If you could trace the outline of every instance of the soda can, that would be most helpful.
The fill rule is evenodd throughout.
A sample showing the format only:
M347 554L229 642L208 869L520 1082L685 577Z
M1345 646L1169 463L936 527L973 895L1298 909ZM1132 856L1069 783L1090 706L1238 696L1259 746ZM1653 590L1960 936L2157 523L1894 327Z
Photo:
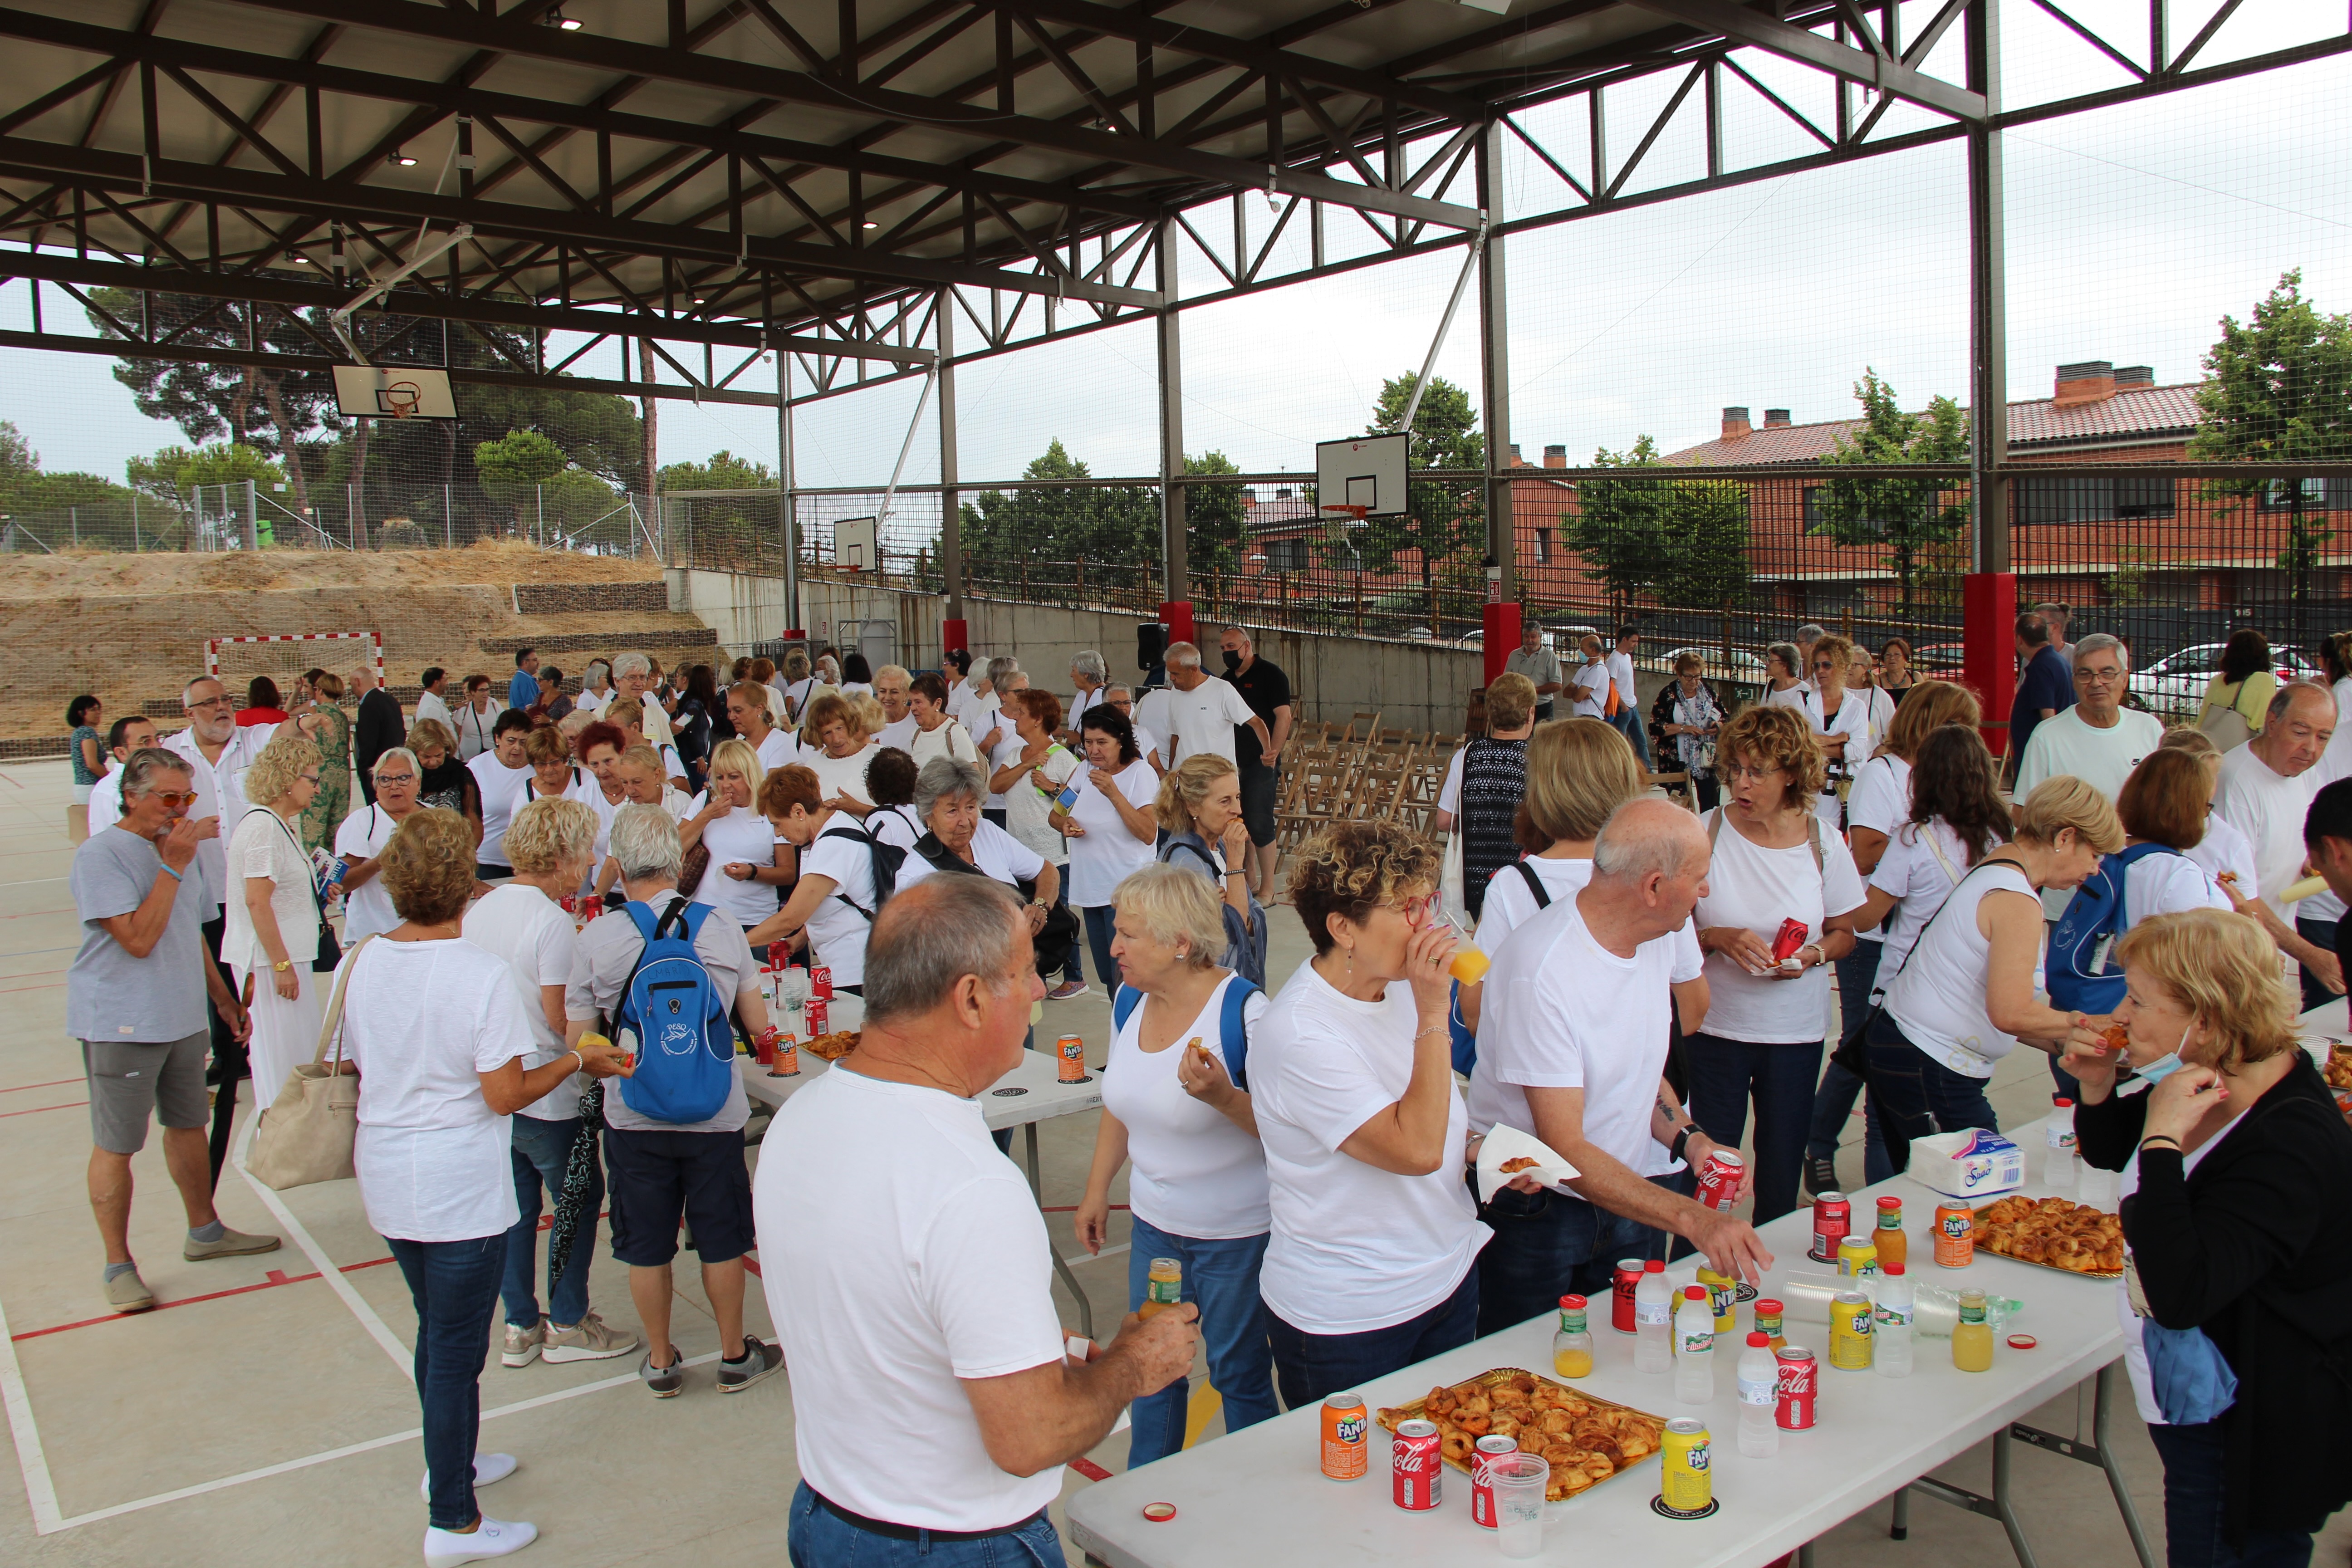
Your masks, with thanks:
M1838 1291L1830 1304L1830 1365L1838 1370L1868 1371L1872 1364L1871 1322L1873 1310L1868 1296L1860 1290Z
M1696 1272L1696 1283L1706 1289L1716 1321L1716 1332L1727 1335L1735 1329L1736 1283L1731 1277L1702 1266Z
M1065 1035L1058 1037L1055 1047L1058 1066L1058 1082L1068 1083L1084 1081L1087 1076L1084 1056L1084 1043L1082 1037L1075 1035Z
M1776 933L1770 951L1775 963L1781 963L1796 955L1806 942L1811 928L1804 922L1790 917L1784 921Z
M835 994L832 974L828 964L812 964L809 970L811 997L829 1002Z
M1668 1420L1661 1442L1663 1457L1662 1504L1675 1513L1689 1514L1706 1511L1712 1500L1709 1434L1704 1421L1691 1416Z
M1812 1352L1806 1348L1785 1344L1774 1351L1777 1364L1776 1425L1785 1431L1809 1430L1815 1426L1818 1363Z
M1321 1472L1328 1478L1338 1480L1362 1479L1368 1473L1368 1452L1369 1410L1360 1393L1341 1393L1328 1396L1323 1403L1320 1420Z
M805 1002L804 1012L805 1027L813 1037L829 1033L829 1002L813 995Z
M1813 1205L1813 1240L1808 1255L1813 1261L1832 1264L1836 1263L1838 1245L1851 1232L1851 1205L1846 1196L1839 1192L1817 1194Z
M1618 1260L1612 1280L1612 1323L1616 1331L1630 1334L1636 1332L1635 1294L1643 1271L1643 1260L1636 1258Z
M1491 1465L1494 1458L1518 1451L1514 1437L1489 1436L1478 1439L1472 1458L1472 1510L1474 1521L1479 1526L1491 1529L1497 1527L1492 1486Z
M1698 1180L1695 1196L1703 1205L1720 1211L1727 1211L1734 1207L1745 1172L1744 1157L1737 1152L1718 1148L1711 1152Z
M1938 1203L1935 1215L1934 1258L1937 1265L1948 1268L1965 1268L1972 1262L1975 1244L1973 1234L1973 1211L1968 1205L1953 1202Z
M801 1071L798 1060L798 1043L795 1035L786 1032L777 1048L774 1064L769 1076L785 1077L798 1076Z
M1840 1240L1837 1251L1837 1268L1842 1278L1859 1279L1874 1276L1879 1273L1876 1247L1869 1234L1850 1234Z
M1392 1477L1393 1500L1399 1508L1415 1512L1435 1510L1440 1504L1444 1465L1441 1436L1436 1424L1427 1420L1407 1420L1397 1425L1392 1444Z

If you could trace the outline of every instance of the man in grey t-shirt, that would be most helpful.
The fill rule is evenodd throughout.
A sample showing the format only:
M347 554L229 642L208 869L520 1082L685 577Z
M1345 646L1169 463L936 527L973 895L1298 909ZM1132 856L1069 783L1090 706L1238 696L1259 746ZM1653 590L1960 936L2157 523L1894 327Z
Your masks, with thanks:
M1538 698L1534 719L1539 722L1553 717L1553 699L1562 688L1563 678L1558 655L1544 644L1543 627L1532 616L1523 622L1521 646L1510 653L1506 661L1506 672L1524 675L1536 685Z
M68 1031L82 1042L94 1145L88 1173L89 1194L108 1258L103 1282L109 1304L120 1312L142 1312L156 1305L128 1249L131 1157L144 1146L151 1113L162 1121L167 1168L182 1197L189 1226L183 1258L189 1261L275 1250L280 1239L227 1230L214 1209L206 1144L205 1070L210 1038L207 994L240 1044L249 1036L250 1021L206 951L202 929L215 896L196 853L202 832L187 815L196 797L189 764L174 752L151 747L133 752L123 766L121 817L84 842L74 855L69 882L84 936L67 974Z

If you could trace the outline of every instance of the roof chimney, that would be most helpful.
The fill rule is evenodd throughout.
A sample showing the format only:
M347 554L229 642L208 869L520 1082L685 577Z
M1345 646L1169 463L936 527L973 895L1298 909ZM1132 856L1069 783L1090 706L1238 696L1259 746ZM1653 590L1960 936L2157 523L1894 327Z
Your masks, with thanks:
M1785 408L1768 408L1765 412L1763 428L1786 428L1791 425L1790 411Z
M2063 363L2056 367L2054 398L2057 406L2064 407L2105 400L2114 395L2117 380L2112 362Z
M1508 466L1513 467L1525 466L1525 460L1521 454L1520 445L1516 442L1508 445L1509 462Z
M2117 366L2114 373L2114 378L2118 390L2129 386L2152 386L2155 383L2153 367L2145 365Z
M1723 439L1744 437L1751 433L1748 409L1745 406L1727 406L1723 409L1721 433Z
M1567 465L1565 444L1552 444L1545 446L1543 464L1547 468L1564 468Z

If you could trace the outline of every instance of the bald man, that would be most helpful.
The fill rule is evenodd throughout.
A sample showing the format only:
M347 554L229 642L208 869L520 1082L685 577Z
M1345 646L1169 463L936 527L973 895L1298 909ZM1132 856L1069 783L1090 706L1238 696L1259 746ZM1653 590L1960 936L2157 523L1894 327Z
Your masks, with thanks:
M2334 949L2341 907L2329 902L2289 907L2278 896L2305 873L2305 822L2314 793L2326 779L2318 766L2337 725L2333 694L2320 685L2298 681L2281 687L2269 704L2262 734L2223 755L2212 810L2245 835L2253 844L2259 898L2247 906L2284 952L2300 964L2304 1010L2319 1005L2346 990Z

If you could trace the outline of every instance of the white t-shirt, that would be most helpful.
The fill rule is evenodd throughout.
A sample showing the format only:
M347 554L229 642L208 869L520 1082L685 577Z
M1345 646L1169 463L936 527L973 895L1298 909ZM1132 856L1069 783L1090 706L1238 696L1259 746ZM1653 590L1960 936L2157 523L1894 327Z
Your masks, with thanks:
M452 711L443 698L429 690L421 690L415 705L412 723L430 720L437 721L456 734L456 727Z
M748 863L761 868L772 868L775 863L775 830L767 819L753 808L739 806L705 825L701 841L709 853L709 864L694 895L697 900L724 910L747 931L776 914L779 890L775 885L753 880L738 880L726 875L722 868L730 863Z
M261 942L245 896L247 879L264 878L272 881L270 906L286 954L306 971L318 945L318 907L313 888L311 861L298 841L299 827L291 826L267 806L247 811L236 826L225 858L231 886L220 952L221 960L241 969L268 971L272 959Z
M358 888L345 890L342 943L348 949L368 935L389 931L402 923L392 903L380 871ZM380 857L398 825L380 805L369 805L344 818L338 830L333 848L337 856L351 863Z
M2291 779L2276 773L2247 746L2237 747L2223 756L2212 811L2243 834L2252 844L2263 900L2292 928L2301 909L2280 902L2277 896L2298 879L2305 857L2303 826L2315 789L2315 768Z
M970 720L975 708L985 704L988 700L976 690L970 677L949 682L947 698L944 706L950 719L965 724L968 731L971 726Z
M528 765L510 769L498 760L495 752L487 752L475 757L466 764L476 779L480 794L483 836L475 856L479 863L496 867L511 867L503 850L503 839L515 811L523 804L524 793L534 774Z
M1092 708L1105 700L1108 685L1098 685L1091 690L1076 691L1066 708L1066 726L1073 731L1079 731L1084 715Z
M352 968L342 1016L343 1050L360 1070L354 1165L369 1224L383 1237L425 1242L467 1240L501 1235L520 1217L510 1161L510 1121L490 1110L478 1076L532 1053L530 1016L519 1000L506 963L484 948L458 938L409 942L377 941L346 957L343 968Z
M2035 726L2021 759L2012 798L2021 805L2038 784L2053 776L2071 775L2084 779L2113 803L2139 762L2161 744L2163 723L2151 714L2127 709L2120 710L2116 725L2102 730L2084 721L2080 706L2070 707ZM2042 895L2047 920L2061 919L2073 890L2050 889Z
M1009 720L999 723L992 729L984 730L977 735L975 743L982 754L983 773L991 786L983 801L983 808L1002 812L1007 806L1004 793L992 788L995 773L1021 754L1023 746Z
M2352 726L2344 721L2345 713L2352 708L2352 676L2337 680L2332 689L2337 711L2337 726L2319 761L2309 771L2313 795L2328 784L2352 775ZM2347 906L2330 890L2324 889L2298 904L2298 919L2325 923L2340 921Z
M1153 862L1154 841L1137 839L1110 801L1092 784L1090 773L1080 773L1079 797L1071 814L1073 821L1085 831L1081 837L1068 841L1069 904L1076 908L1108 907L1112 903L1115 889L1128 875ZM1148 810L1156 797L1159 779L1147 762L1139 758L1118 771L1113 785L1130 806Z
M1498 954L1512 933L1538 913L1538 905L1517 865L1501 868L1491 878L1475 938L1476 944L1491 956ZM1591 879L1594 864L1589 859L1555 859L1538 856L1517 862L1534 870L1554 903L1571 900ZM1687 921L1666 939L1675 951L1675 981L1679 983L1701 977L1704 958L1697 944L1696 921Z
M2204 868L2184 854L2158 851L2142 857L2126 869L2126 909L2132 925L2152 916L2200 909L2232 910L2228 897Z
M1012 887L1018 880L1035 879L1046 862L1007 832L983 818L977 824L971 846L976 868L991 878ZM929 861L911 852L900 868L896 887L900 890L927 876L938 874Z
M944 756L968 763L978 764L980 757L971 737L962 725L950 718L928 732L916 727L904 748L919 767L933 758Z
M1570 674L1570 688L1574 693L1573 714L1580 717L1605 718L1607 697L1612 681L1607 666L1605 662L1581 665Z
M2218 881L2224 872L2236 873L2235 889L2242 899L2258 898L2262 889L2252 842L2229 821L2215 813L2207 816L2204 835L2200 843L2184 852Z
M910 805L902 804L878 807L865 820L867 830L883 842L910 851L927 830Z
M1209 753L1234 763L1237 755L1233 727L1248 723L1255 715L1245 700L1228 681L1209 675L1190 691L1164 689L1153 715L1153 728L1166 739L1171 767L1196 753Z
M1768 691L1762 700L1766 706L1780 706L1799 708L1814 694L1815 689L1809 680L1801 680L1786 689Z
M492 750L492 730L498 718L507 708L504 702L492 696L487 710L478 710L469 703L463 703L452 712L458 746L458 760L467 762Z
M1638 706L1638 689L1632 657L1624 652L1612 650L1604 656L1603 663L1616 689L1621 705L1629 708Z
M1137 1217L1171 1235L1199 1239L1227 1239L1264 1235L1271 1228L1265 1153L1260 1141L1182 1089L1177 1068L1192 1038L1223 1060L1222 1016L1226 991L1238 978L1230 975L1215 988L1198 1015L1179 1029L1173 1045L1149 1054L1139 1046L1145 1014L1165 1005L1150 997L1140 1002L1113 1037L1102 1079L1104 1109L1126 1126L1129 1135L1130 1206ZM1242 1014L1246 1036L1254 1045L1271 1005L1261 993L1246 998Z
M1870 828L1893 837L1898 826L1907 820L1911 805L1911 764L1890 753L1864 762L1855 777L1845 805L1849 829ZM1878 942L1885 939L1885 926L1856 934L1860 940Z
M784 767L807 761L802 747L792 731L772 728L754 750L764 772L773 772Z
M1000 1378L1064 1358L1045 1224L1018 1168L994 1148L980 1104L940 1090L866 1078L845 1065L819 1077L781 1107L754 1179L753 1204L765 1292L792 1372L797 1468L811 1488L846 1510L891 1523L946 1531L988 1531L1018 1523L1055 1500L1063 1487L1060 1466L1016 1478L992 1462L961 1379Z
M847 757L836 759L826 753L822 746L804 747L799 762L817 774L822 798L829 800L846 794L863 804L872 804L866 780L866 770L880 748L871 742Z
M911 755L912 737L917 730L914 716L910 713L899 720L886 723L877 737L877 743L882 747L908 751Z
M2000 861L1976 868L1945 901L1945 915L1924 931L1901 972L1887 988L1885 1008L1910 1041L1927 1056L1956 1072L1977 1079L1990 1079L1997 1062L2016 1047L2016 1039L1999 1029L1988 1016L1987 999L1990 942L1978 928L1977 914L1983 897L1997 891L2032 893L2029 879L2012 862ZM2041 990L2040 966L2037 963L2036 989Z
M1630 959L1611 952L1593 939L1572 894L1532 916L1503 946L1486 980L1469 1093L1470 1125L1485 1131L1498 1124L1535 1131L1525 1088L1582 1089L1584 1133L1598 1147L1644 1176L1668 1168L1667 1151L1650 1135L1650 1121L1666 1060L1672 1006L1670 984L1697 978L1701 971L1672 934L1641 943Z
M820 963L829 967L835 985L860 985L871 915L877 909L871 850L856 837L858 828L844 816L836 815L801 857L800 875L829 878L836 887L810 914L806 928ZM874 814L877 826L886 816L887 810ZM842 901L844 896L860 907L855 910ZM918 858L910 855L905 865L918 864Z
M1810 841L1782 850L1756 847L1727 818L1716 838L1707 878L1709 892L1699 900L1694 919L1698 928L1746 927L1769 947L1784 920L1794 919L1807 926L1806 942L1821 942L1827 918L1852 912L1864 901L1865 889L1844 839L1833 830L1820 829L1822 863L1817 870ZM1722 1038L1759 1043L1808 1043L1824 1039L1832 967L1813 965L1790 980L1757 976L1726 952L1710 952L1704 966L1710 984L1706 1032Z
M1848 737L1843 752L1849 771L1859 767L1876 747L1879 738L1874 726L1874 707L1869 689L1844 689L1836 715L1825 718L1823 702L1818 691L1803 695L1796 705L1814 734L1843 733ZM1814 811L1828 830L1835 833L1839 825L1839 801L1833 788L1826 788L1814 801Z
M870 696L874 695L874 687L870 682L857 681L842 681L836 688L837 691L845 697L860 695Z
M1455 751L1450 761L1443 782L1436 808L1451 816L1459 814L1459 799L1466 751L1465 747Z
M1492 1232L1477 1219L1460 1164L1469 1123L1465 1107L1451 1087L1440 1167L1423 1177L1392 1174L1340 1152L1341 1143L1402 1098L1411 1079L1418 1015L1409 984L1393 983L1382 1002L1360 1002L1340 994L1305 962L1282 988L1251 1044L1251 1090L1270 1180L1271 1238L1261 1268L1260 1291L1268 1307L1294 1327L1313 1334L1346 1334L1394 1326L1438 1305L1456 1289Z
M1904 824L1894 832L1868 883L1899 900L1889 920L1874 991L1884 992L1901 970L1921 931L1969 868L1966 844L1939 816L1925 824Z
M601 691L592 691L584 689L573 699L575 710L583 710L601 720L616 694L608 687Z
M1011 790L1005 792L1006 829L1033 851L1057 866L1066 866L1071 856L1070 842L1048 824L1061 787L1085 770L1082 759L1057 742L1051 746L1035 766L1057 787L1055 797L1040 793L1029 773L1024 772ZM1008 742L1002 766L1013 766L1028 748L1017 736Z
M535 1047L523 1065L527 1072L568 1055L562 1035L546 1019L541 986L565 987L570 981L578 932L570 916L536 887L516 881L498 887L467 910L461 928L464 939L499 958L507 966L514 991L525 1012ZM540 1120L562 1121L577 1117L583 1077L576 1073L517 1113Z

